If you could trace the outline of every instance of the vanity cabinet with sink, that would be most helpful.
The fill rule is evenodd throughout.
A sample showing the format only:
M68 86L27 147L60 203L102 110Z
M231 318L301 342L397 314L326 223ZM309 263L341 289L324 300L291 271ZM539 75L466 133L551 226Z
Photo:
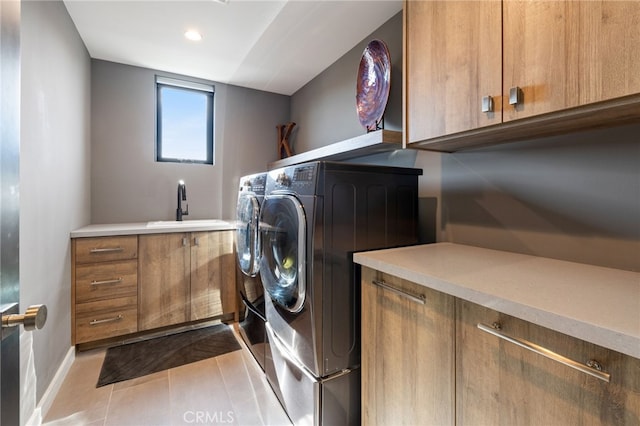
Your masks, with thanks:
M225 221L185 221L184 224L173 222L150 222L151 224L92 225L72 232L72 344L89 343L167 327L184 325L195 321L216 319L233 321L236 311L236 285L233 224Z
M143 235L139 235L140 259L140 273L139 292L140 304L139 319L140 331L234 313L235 299L235 259L233 255L233 231L213 232L174 233ZM223 287L222 283L230 283Z

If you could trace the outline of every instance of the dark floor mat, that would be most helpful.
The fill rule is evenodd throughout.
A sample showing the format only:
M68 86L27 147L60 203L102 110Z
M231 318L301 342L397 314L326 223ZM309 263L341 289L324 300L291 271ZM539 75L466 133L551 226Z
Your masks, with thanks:
M237 350L241 348L229 326L221 324L214 326L180 333L114 347L108 349L103 363L98 382L96 387L139 377L167 369L213 357Z

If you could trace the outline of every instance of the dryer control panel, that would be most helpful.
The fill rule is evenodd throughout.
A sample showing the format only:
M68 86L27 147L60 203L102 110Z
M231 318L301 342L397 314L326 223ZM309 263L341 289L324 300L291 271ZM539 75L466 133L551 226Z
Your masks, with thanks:
M317 169L317 163L309 164L295 166L291 166L269 172L269 178L267 184L267 193L275 191L288 191L303 195L310 195L314 194L316 181Z

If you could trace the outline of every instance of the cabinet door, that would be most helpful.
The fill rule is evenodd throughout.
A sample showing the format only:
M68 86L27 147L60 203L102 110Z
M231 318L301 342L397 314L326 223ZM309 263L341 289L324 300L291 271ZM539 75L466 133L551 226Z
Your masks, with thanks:
M468 302L457 300L456 387L457 391L456 412L457 424L522 425L526 424L547 425L637 425L640 421L640 360L589 343L497 312ZM611 376L608 383L485 332L476 327L478 323L491 325L495 322L501 323L501 332L517 338L526 340L581 363L596 359Z
M502 119L502 53L501 1L404 1L405 31L405 129L408 143L500 123ZM481 109L483 96L493 96L495 113L483 113Z
M197 232L191 234L191 291L190 300L191 308L190 319L194 320L234 313L236 304L235 261L233 241L234 235L233 231L218 231L214 232Z
M139 327L141 331L185 322L189 321L189 286L190 260L189 239L187 234L177 233L163 234L139 235Z
M363 267L362 283L362 423L366 425L416 424L427 425L449 425L454 423L454 356L455 352L454 315L454 297L402 280ZM421 304L410 298L405 294L424 295L425 304ZM391 290L372 284L374 280L382 281L401 292Z
M556 111L640 92L640 1L554 1L504 0L504 117L505 121ZM509 89L518 86L523 90L523 103L515 108L508 104Z

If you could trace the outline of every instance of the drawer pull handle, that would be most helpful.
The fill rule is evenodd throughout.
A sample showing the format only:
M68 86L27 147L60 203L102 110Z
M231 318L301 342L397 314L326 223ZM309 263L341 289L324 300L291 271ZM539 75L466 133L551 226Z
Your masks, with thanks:
M90 253L93 254L107 253L114 252L120 252L124 250L122 247L114 247L110 248L94 248L90 250Z
M124 280L123 279L122 277L117 277L119 278L114 279L99 281L91 281L90 285L92 286L96 286L103 285L120 283Z
M572 368L592 376L606 382L610 382L610 374L602 371L602 367L597 361L591 360L586 363L586 365L565 357L548 349L526 340L510 336L500 331L500 324L496 323L490 326L478 322L477 327L481 330L526 349L555 361Z
M119 321L123 319L124 318L123 315L120 314L116 316L116 317L98 320L93 320L88 323L92 326L106 323Z
M391 292L420 304L426 304L426 297L422 294L416 294L399 289L391 286L382 280L372 280L372 284L382 288Z

